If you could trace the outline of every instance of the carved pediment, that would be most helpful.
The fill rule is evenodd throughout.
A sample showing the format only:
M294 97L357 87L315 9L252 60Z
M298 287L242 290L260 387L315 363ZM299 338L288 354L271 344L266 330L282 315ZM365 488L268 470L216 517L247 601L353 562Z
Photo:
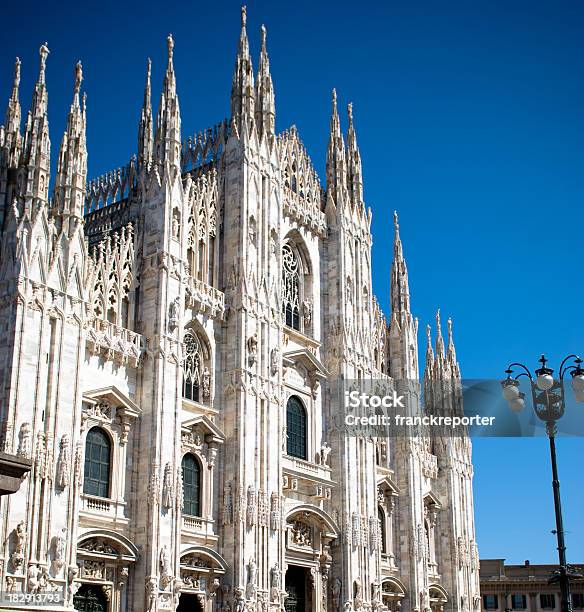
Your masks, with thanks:
M181 568L189 572L202 573L224 574L227 568L227 564L219 554L204 547L195 547L181 553L180 564Z
M378 491L379 491L386 495L400 495L400 491L397 485L389 476L386 476L377 482Z
M307 349L303 348L288 352L283 354L283 365L289 367L298 367L298 364L305 369L312 378L319 380L325 379L328 375L328 371L319 359L310 351Z
M437 510L441 508L441 504L437 497L432 493L434 492L428 491L424 497L424 502L425 506L429 507L433 507Z
M102 538L90 538L85 540L78 545L78 550L88 552L95 553L101 555L110 555L117 556L119 553L118 549L111 545L109 542Z
M90 406L94 406L100 403L103 408L107 405L116 407L118 414L122 413L126 416L133 418L139 417L142 411L131 399L114 386L110 386L86 392L83 395L83 401Z
M113 558L120 560L134 562L138 560L139 556L138 550L134 544L124 536L120 534L104 530L99 529L90 531L81 536L77 544L78 555L85 557L97 559L108 559Z
M282 361L285 370L290 369L295 372L310 386L313 397L315 398L321 382L327 378L328 372L322 363L311 351L306 348L302 348L284 353Z
M82 428L84 428L88 420L110 427L114 429L121 428L120 441L123 445L127 442L131 423L141 415L142 411L131 399L114 386L111 386L85 392L83 398Z
M223 444L225 440L224 434L210 418L204 415L199 415L186 421L182 425L181 430L183 441L189 442L196 446L202 446L203 443L212 444Z

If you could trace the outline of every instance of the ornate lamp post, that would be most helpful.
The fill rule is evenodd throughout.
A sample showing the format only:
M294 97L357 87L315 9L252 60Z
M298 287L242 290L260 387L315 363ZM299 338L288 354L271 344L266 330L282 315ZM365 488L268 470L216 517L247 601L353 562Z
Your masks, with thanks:
M519 390L519 378L524 376L529 378L532 394L533 408L538 418L546 423L546 430L549 440L552 470L552 480L556 525L557 546L559 559L559 572L550 580L560 582L562 612L572 612L572 605L570 589L570 578L571 570L567 563L560 495L560 487L557 468L555 438L557 431L557 421L563 416L565 409L565 397L564 378L568 372L572 378L571 383L577 402L584 402L584 370L580 365L584 362L576 355L570 355L562 361L557 379L553 375L554 371L546 366L547 360L543 354L539 360L541 367L535 370L535 378L526 366L520 363L511 363L505 372L507 376L501 383L503 390L503 395L508 402L511 410L515 412L521 411L525 404L525 394ZM513 377L514 367L519 369L520 373Z

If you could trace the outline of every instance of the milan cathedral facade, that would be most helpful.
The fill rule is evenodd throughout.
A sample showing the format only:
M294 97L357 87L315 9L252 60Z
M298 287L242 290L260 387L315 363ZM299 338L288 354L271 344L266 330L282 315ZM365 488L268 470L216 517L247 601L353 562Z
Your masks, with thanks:
M256 73L250 57L244 8L232 85L230 118L194 136L183 137L173 61L173 40L169 36L166 72L156 115L151 104L150 61L138 130L137 152L126 166L87 181L86 98L81 94L82 68L76 65L72 103L51 182L45 43L40 50L40 71L26 119L21 121L18 58L4 126L0 127L0 384L1 451L31 459L33 468L16 494L1 498L0 576L2 596L60 593L54 603L3 604L8 609L127 611L190 610L200 612L350 612L354 611L473 612L479 611L478 560L474 530L470 441L466 438L432 439L422 436L387 439L343 436L329 426L331 415L341 409L330 392L332 381L356 379L418 380L417 320L411 314L407 271L396 217L391 286L391 315L386 320L372 292L370 211L364 205L361 161L350 104L347 131L343 134L334 91L324 188L294 127L275 133L275 101L264 28ZM460 374L450 328L444 342L438 316L435 347L429 342L421 384L439 410L456 410L443 390L458 385Z

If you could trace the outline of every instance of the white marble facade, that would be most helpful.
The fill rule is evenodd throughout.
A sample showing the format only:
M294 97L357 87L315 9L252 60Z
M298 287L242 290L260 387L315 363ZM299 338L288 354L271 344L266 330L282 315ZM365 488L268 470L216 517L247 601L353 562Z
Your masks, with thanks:
M0 377L0 409L3 450L33 459L33 469L17 493L1 499L0 589L12 593L64 592L64 603L41 608L144 612L159 610L345 612L361 609L402 612L479 611L478 568L473 516L471 448L468 440L343 438L327 426L338 407L331 399L330 384L342 378L418 379L417 324L410 311L408 279L396 217L390 317L386 319L374 297L371 276L371 214L364 204L361 162L350 105L347 133L343 134L334 91L324 188L294 126L278 134L275 130L275 103L264 29L255 75L249 51L244 8L232 87L230 119L187 139L183 137L173 64L174 42L169 36L166 74L156 117L152 113L149 64L136 153L127 166L87 182L86 109L81 64L76 65L73 98L50 189L50 147L46 77L47 45L40 47L40 71L29 113L23 122L19 97L20 61L16 61L13 90L0 136ZM450 329L446 347L438 326L435 351L429 344L424 383L435 404L443 408L439 390L456 383L460 375Z

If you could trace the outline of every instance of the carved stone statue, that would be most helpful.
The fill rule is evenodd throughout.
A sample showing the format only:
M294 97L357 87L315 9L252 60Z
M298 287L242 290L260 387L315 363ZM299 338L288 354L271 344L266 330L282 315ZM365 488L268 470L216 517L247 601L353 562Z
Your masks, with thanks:
M322 444L320 451L320 464L323 466L328 466L328 457L332 449L327 443L325 440Z
M340 606L340 602L342 583L340 578L336 577L332 582L331 588L333 607L333 612L339 612Z
M156 577L152 576L147 579L146 586L146 594L147 608L147 612L153 612L155 609L156 600L157 596L157 581Z
M67 434L65 434L61 437L56 472L56 486L63 490L68 486L69 482L70 455L69 448L69 438Z
M247 343L248 355L249 365L253 365L257 359L257 347L258 343L257 334L254 333L253 335L249 337Z
M79 573L79 567L76 565L69 565L67 575L68 580L67 593L67 598L69 603L72 603L73 597L80 587L80 584L76 580Z
M281 522L280 505L280 500L278 492L272 492L270 506L270 526L271 530L276 531L280 526Z
M171 333L178 327L180 319L180 298L177 296L174 301L171 302L169 306L168 323L168 328Z
M280 353L279 348L275 347L271 350L270 357L270 370L272 375L276 375L278 371L279 367L280 359Z
M244 590L240 587L235 589L234 605L233 612L245 612L245 605Z
M361 608L363 604L362 591L362 582L360 577L357 577L354 581L354 585L353 592L354 590L353 604L355 611Z
M279 564L276 562L270 570L270 580L271 586L270 597L272 602L279 602L280 597L281 579L281 573Z
M301 521L297 520L293 522L292 527L290 533L292 542L296 545L301 547L308 546L312 545L312 531L311 527Z
M377 609L381 604L381 584L377 581L371 582L371 596L372 608Z
M211 375L208 367L205 367L203 373L202 378L203 398L209 398L211 394Z
M118 588L121 590L125 587L127 580L129 576L129 567L126 566L121 568L119 574Z
M180 222L180 214L176 208L173 212L172 221L172 234L173 238L177 239L179 238Z
M163 481L162 502L162 506L167 509L171 508L173 504L173 485L172 481L173 471L170 462L167 462L165 466Z
M174 579L172 588L175 607L178 607L179 604L180 594L183 587L183 582L179 579Z
M65 563L67 535L67 530L63 527L60 532L54 537L54 555L51 568L54 576L55 575L59 574Z
M246 591L246 595L248 599L255 597L256 590L257 570L257 565L253 556L248 563L247 567L248 573L247 586Z
M303 309L303 313L304 325L307 327L309 327L311 323L312 319L312 302L309 300L304 300L302 305Z
M256 244L257 236L257 230L255 218L252 215L249 220L248 231L248 237L250 244L254 245Z
M40 590L40 578L41 572L38 566L34 564L29 566L27 573L27 589L29 593L38 593Z
M27 535L26 527L24 521L22 521L17 525L16 529L17 543L15 552L22 554L24 553L24 549L26 541Z
M17 455L21 457L27 458L31 458L31 430L30 423L26 422L21 425L19 433L19 442L17 451Z
M161 571L161 575L160 580L162 589L164 590L168 587L171 582L173 577L172 578L170 567L170 561L168 549L167 545L164 545L160 552L160 559L159 559Z
M15 530L16 542L14 551L11 556L11 561L14 573L19 573L23 570L24 556L24 552L27 536L26 526L23 520L17 526Z

